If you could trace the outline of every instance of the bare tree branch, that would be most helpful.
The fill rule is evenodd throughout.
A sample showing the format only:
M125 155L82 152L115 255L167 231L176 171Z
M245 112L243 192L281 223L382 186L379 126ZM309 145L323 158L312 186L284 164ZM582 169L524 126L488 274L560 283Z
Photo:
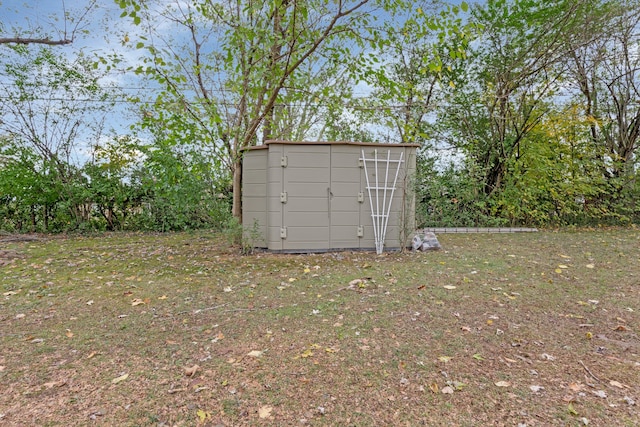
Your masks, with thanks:
M73 39L66 38L57 40L52 40L48 38L33 38L11 37L6 38L0 38L0 44L21 44L25 45L30 44L56 45L67 45L73 43Z

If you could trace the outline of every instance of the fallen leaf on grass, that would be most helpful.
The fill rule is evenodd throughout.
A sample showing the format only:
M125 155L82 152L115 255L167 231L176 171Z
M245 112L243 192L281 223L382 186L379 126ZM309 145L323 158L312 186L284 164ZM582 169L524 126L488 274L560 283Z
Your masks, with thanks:
M131 304L132 306L136 306L145 304L145 302L141 299L139 299L137 298L133 300Z
M607 397L607 393L603 390L599 390L595 391L592 391L593 394L601 398L605 398Z
M259 418L264 419L269 418L271 415L272 410L273 412L273 407L266 405L259 408L258 412Z
M90 306L94 304L94 300L90 300L86 302L87 303L85 304Z
M168 297L165 295L163 295L157 298L160 300L166 300Z
M586 268L592 269L595 268L595 265L593 264L588 264L587 263Z
M11 291L5 292L4 291L3 296L10 296L18 294L21 290L17 290L19 291Z
M307 358L312 357L314 353L313 352L311 349L308 349L304 351L299 357L303 358Z
M215 343L225 338L224 334L221 332L219 332L214 339L211 340L212 343Z
M545 353L544 352L541 356L542 361L543 360L554 361L555 359L555 357L549 354Z
M438 393L439 389L437 383L433 383L429 385L429 389L434 393Z
M186 367L184 368L184 372L187 377L193 377L196 373L199 368L199 365L196 364L191 367Z
M626 331L627 329L627 327L623 325L617 325L616 328L612 329L615 331Z
M95 352L96 351L92 352L88 355L87 356L86 358L89 359L93 358L97 353Z
M446 394L452 394L454 393L454 389L450 386L445 386L444 388L443 386L441 393Z
M361 288L365 287L365 282L361 279L358 278L358 279L351 280L348 285L349 285L350 288L357 286Z
M540 391L544 390L544 387L536 385L532 385L529 387L532 392L536 393Z
M630 387L626 385L614 380L611 380L609 384L612 386L622 389L624 388L628 388Z
M494 384L498 387L510 387L511 385L511 383L507 381L499 381L495 383Z
M74 333L69 330L67 330L65 334L68 338L72 338L74 335Z
M117 384L125 380L129 377L129 375L128 373L120 376L111 380L112 385L113 384Z
M458 381L453 381L449 383L456 391L459 391L466 387L466 384Z
M570 383L568 387L569 387L569 389L575 392L578 392L583 390L584 389L584 385L580 383Z
M448 290L452 290L456 289L456 286L450 285L444 285L443 288Z
M98 419L96 418L106 415L106 410L104 409L100 409L98 410L93 412L89 415L89 419L94 420L94 421Z
M0 366L0 372L2 372L7 368L5 366Z
M247 354L247 356L252 357L253 357L257 358L262 356L264 352L264 351L253 350Z
M201 423L210 418L211 418L211 413L203 410L202 409L198 409L198 410L196 413Z
M568 407L567 409L570 414L576 416L578 415L578 413L574 408L572 404L573 403L569 403Z
M58 380L60 381L55 381L44 383L43 386L48 389L50 389L54 387L61 387L67 384L68 383L64 380Z
M445 363L449 362L452 358L449 356L441 356L437 358L439 359L438 360Z

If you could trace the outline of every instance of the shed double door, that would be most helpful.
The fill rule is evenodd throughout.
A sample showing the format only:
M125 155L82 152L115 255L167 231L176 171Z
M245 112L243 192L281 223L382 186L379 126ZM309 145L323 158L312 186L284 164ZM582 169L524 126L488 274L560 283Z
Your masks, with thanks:
M343 147L335 145L284 145L282 161L282 190L281 197L282 215L281 236L284 250L307 249L311 250L334 249L359 247L360 204L361 183L358 152L351 147Z

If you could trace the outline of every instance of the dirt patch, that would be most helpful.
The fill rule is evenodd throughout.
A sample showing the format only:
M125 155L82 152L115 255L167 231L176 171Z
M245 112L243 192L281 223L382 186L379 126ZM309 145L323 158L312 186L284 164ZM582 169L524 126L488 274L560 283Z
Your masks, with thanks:
M14 261L12 260L18 259L22 257L22 255L15 251L11 250L0 250L0 266L7 265Z
M32 234L14 234L0 233L0 243L17 242L30 242L43 240L38 235Z

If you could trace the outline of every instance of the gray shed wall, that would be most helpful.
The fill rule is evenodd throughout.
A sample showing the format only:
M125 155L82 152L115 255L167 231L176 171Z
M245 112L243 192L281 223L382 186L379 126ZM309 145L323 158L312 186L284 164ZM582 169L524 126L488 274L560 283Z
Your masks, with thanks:
M254 247L264 247L274 251L305 252L346 249L376 249L365 171L361 159L363 149L366 158L373 158L374 150L378 150L379 163L378 171L374 170L373 163L367 162L367 170L371 186L375 185L376 174L380 185L386 174L386 158L389 150L392 159L398 159L402 151L404 159L399 172L389 217L385 241L385 248L398 248L404 245L415 224L415 202L413 192L404 192L415 171L415 145L336 143L292 143L279 141L267 143L267 148L252 149L245 152L243 164L243 224L246 230L254 230L246 236L252 239ZM393 183L397 164L391 162L389 170L389 186ZM363 231L363 236L358 236L359 228ZM359 200L359 193L364 197Z

